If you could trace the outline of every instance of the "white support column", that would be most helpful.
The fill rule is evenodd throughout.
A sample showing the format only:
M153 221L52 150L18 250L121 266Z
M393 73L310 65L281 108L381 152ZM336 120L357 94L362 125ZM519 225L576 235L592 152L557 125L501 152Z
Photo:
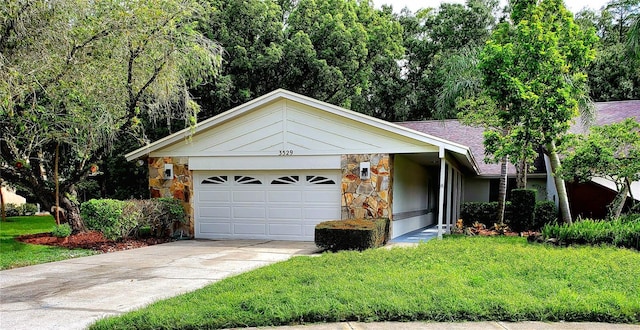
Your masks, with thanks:
M452 216L452 207L454 202L453 193L454 175L453 169L451 165L449 165L447 171L447 178L446 197L447 203L446 208L446 212L447 233L450 233L451 228Z
M456 170L456 178L457 176L456 185L456 203L454 206L454 226L460 217L460 206L462 199L462 190L463 192L462 183L462 178L463 180L462 173L458 170Z
M440 168L439 187L438 212L438 239L442 239L443 233L444 205L445 188L444 184L445 182L446 166L446 162L445 157L444 148L441 147L439 152L440 162Z

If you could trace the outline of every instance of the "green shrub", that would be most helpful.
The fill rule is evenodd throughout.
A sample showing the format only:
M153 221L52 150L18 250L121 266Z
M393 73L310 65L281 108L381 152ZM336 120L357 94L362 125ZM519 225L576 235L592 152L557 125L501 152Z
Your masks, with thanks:
M33 215L37 213L38 211L38 207L36 204L30 203L26 203L22 205L23 210L23 214L21 215L28 216Z
M461 204L461 211L460 215L463 220L464 225L468 227L472 226L476 221L483 224L488 228L492 227L496 223L498 222L498 202L466 202ZM507 224L512 217L512 210L511 203L507 200L505 208L505 221Z
M71 226L67 223L64 224L58 225L57 225L53 227L52 234L53 236L61 238L70 236L72 232L72 230Z
M511 192L511 196L512 216L508 224L511 229L516 232L520 232L533 229L534 223L534 214L536 202L536 190L528 189L513 189Z
M554 239L556 243L561 245L584 244L589 244L593 245L606 244L640 250L640 215L631 215L612 220L594 220L588 219L576 222L572 224L555 224L545 225L541 232L542 236L545 240Z
M137 205L139 212L142 216L138 221L140 225L144 225L149 227L150 234L156 237L165 237L171 235L171 231L173 224L177 222L182 223L186 223L188 219L185 211L180 201L172 198L153 198L155 199L139 200L132 201Z
M531 230L538 230L548 224L553 224L557 223L558 217L558 211L556 206L553 201L546 200L544 201L537 201L535 205L534 216L534 221Z
M93 199L81 204L81 215L88 229L102 232L105 237L112 240L121 239L132 233L137 226L136 217L139 217L139 214L135 213L131 207L127 207L131 202L109 199L101 199L99 200ZM123 214L126 207L128 213Z
M5 212L7 217L21 216L20 215L20 206L16 204L11 203L7 203L6 205L5 203Z
M5 204L6 217L21 216L25 216L34 215L38 210L36 204L28 203L20 204L9 203Z
M370 248L382 246L387 243L390 223L388 219L374 219L370 220L362 219L345 220L325 221L315 226L315 244L320 248L327 249L332 251L347 250L364 250Z

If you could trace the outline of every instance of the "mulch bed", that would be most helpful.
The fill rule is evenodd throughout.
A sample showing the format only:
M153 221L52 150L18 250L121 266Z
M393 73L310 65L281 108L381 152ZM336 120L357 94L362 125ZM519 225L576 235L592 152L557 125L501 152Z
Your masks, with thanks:
M80 233L74 234L66 238L58 238L51 235L51 233L44 233L19 236L17 240L28 244L32 244L56 246L73 249L78 248L88 249L98 251L104 253L126 250L164 243L175 240L170 238L128 238L121 241L114 241L106 239L101 232L93 231L89 231Z

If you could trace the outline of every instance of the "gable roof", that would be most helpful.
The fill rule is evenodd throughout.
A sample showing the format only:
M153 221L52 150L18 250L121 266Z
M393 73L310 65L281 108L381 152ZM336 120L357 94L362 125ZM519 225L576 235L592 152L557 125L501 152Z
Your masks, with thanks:
M127 160L131 160L164 150L176 151L181 149L180 144L186 141L197 141L199 136L204 136L214 128L219 128L228 123L242 117L246 118L257 111L261 111L279 101L291 101L325 115L355 123L369 130L378 130L384 132L389 137L404 141L412 141L417 144L434 146L443 151L448 151L458 155L458 159L463 161L465 165L477 173L478 167L471 151L467 146L425 133L349 110L282 89L279 89L199 123L193 128L187 128L126 154ZM325 119L315 116L317 120ZM207 150L203 147L197 150ZM188 142L193 146L193 142ZM209 148L209 152L214 149Z
M481 176L500 176L500 164L486 163L484 160L485 150L483 142L483 128L479 127L464 125L457 120L428 120L426 121L404 122L397 123L401 125L422 132L440 137L469 147L478 163L479 171ZM599 126L613 123L620 122L627 118L635 118L640 122L640 100L632 100L628 101L598 102L595 105L596 117L593 124ZM585 134L588 133L588 128L577 119L571 127L569 131L573 133ZM539 157L535 164L536 172L545 171L544 161ZM509 162L508 173L514 174L516 169L514 165Z
M626 101L621 101L599 102L595 103L596 116L593 125L597 126L601 126L610 124L620 122L627 118L636 118L637 121L640 121L640 100L628 100ZM570 129L570 133L583 134L588 134L590 129L578 120Z

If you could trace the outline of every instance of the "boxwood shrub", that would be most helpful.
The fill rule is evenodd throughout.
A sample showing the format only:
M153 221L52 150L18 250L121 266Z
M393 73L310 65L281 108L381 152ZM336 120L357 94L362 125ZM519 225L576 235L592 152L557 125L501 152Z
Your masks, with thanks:
M537 201L535 205L534 216L534 221L533 225L531 229L536 231L548 224L553 224L557 223L558 217L558 209L553 201L546 200L544 201Z
M382 218L378 219L355 219L327 221L318 224L315 228L315 244L320 248L333 251L346 250L361 250L382 246L388 242L390 219Z
M469 227L473 225L476 221L483 224L488 228L492 227L498 220L498 202L466 202L461 204L461 211L460 215L463 220L464 226ZM505 221L508 225L511 218L512 209L511 204L508 200L505 207Z
M137 220L137 216L130 213L134 212L132 203L128 201L123 201L111 199L93 199L81 204L81 216L85 223L87 229L101 231L106 238L113 240L125 238L132 234L138 225Z
M509 227L515 232L520 232L533 229L534 225L534 217L536 201L536 190L530 189L513 189L511 192L511 196L512 216L509 223Z

